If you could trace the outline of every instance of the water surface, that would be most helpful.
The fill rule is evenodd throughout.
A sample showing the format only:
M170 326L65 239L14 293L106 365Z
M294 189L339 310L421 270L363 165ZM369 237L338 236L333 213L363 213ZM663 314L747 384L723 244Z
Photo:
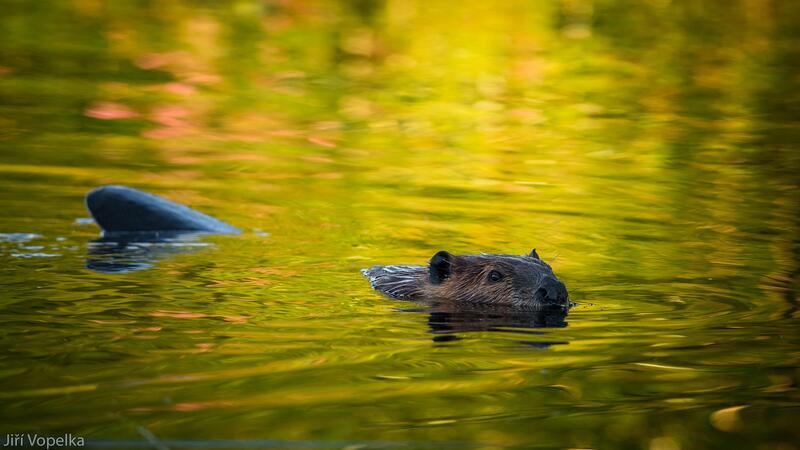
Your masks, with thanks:
M799 4L791 1L545 1L541 2L305 1L163 2L7 1L0 16L0 258L0 433L76 434L94 440L176 441L244 440L235 445L341 447L350 445L509 448L798 448L798 277L800 273ZM564 323L443 312L379 297L358 271L375 264L424 262L439 250L525 254L534 247L553 267L577 304ZM107 183L122 183L165 196L226 220L246 233L137 247L134 252L107 251L82 204L85 192ZM108 274L96 260L127 269Z

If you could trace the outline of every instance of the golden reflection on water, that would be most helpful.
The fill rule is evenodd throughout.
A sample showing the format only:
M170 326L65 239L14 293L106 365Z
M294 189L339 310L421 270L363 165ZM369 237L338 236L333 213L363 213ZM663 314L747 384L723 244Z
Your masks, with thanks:
M0 25L0 195L5 210L0 227L2 431L82 434L92 438L141 439L141 428L162 439L270 439L335 441L464 442L487 446L683 449L698 448L795 448L798 374L797 295L800 203L797 110L798 6L791 1L559 1L527 2L313 1L235 1L227 5L74 1L7 4ZM423 263L437 251L527 253L534 247L552 265L578 305L560 326L541 328L531 321L434 311L377 297L357 270L386 263ZM84 221L83 194L106 182L133 185L193 206L247 231L240 237L208 237L204 247L152 246L130 262L147 269L114 276L87 270L98 230Z

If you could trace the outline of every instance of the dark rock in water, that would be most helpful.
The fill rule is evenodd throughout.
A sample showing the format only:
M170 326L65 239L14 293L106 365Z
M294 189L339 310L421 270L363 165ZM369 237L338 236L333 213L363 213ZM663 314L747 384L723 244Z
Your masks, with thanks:
M110 185L95 189L86 195L86 205L94 219L104 232L104 236L117 234L138 233L148 232L153 233L171 231L185 231L215 234L240 234L238 229L219 220L182 205L157 196L124 186Z
M182 205L129 187L110 185L95 189L86 195L86 205L94 219L103 231L102 237L89 244L86 265L89 269L103 273L126 273L150 268L157 262L174 254L187 253L212 246L199 240L203 235L216 234L240 234L238 229L221 221Z

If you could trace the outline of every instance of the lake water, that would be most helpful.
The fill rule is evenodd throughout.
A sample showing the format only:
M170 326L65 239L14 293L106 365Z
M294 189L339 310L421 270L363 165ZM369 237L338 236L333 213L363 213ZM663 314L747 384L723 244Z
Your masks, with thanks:
M792 1L558 1L524 2L329 1L133 2L7 0L0 16L0 400L0 432L83 436L96 446L151 448L345 448L599 448L669 450L708 448L800 449L798 294L800 261L800 4ZM524 254L534 247L564 281L576 306L561 325L429 311L422 305L390 300L373 292L358 270L375 264L424 263L438 250ZM244 234L141 247L122 254L104 251L82 201L86 191L110 182L134 186L192 206L241 228Z

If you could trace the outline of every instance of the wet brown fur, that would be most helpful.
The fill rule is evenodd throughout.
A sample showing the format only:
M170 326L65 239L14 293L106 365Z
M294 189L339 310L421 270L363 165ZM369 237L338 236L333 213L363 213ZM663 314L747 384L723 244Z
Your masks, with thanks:
M473 257L457 256L453 258L451 273L444 281L439 284L425 283L425 289L427 297L444 301L453 300L477 304L514 305L518 296L515 291L512 278L507 276L499 282L493 283L487 282L489 274L494 270L506 273L513 272L514 267L510 264L496 258L484 257Z
M374 288L393 298L409 300L423 300L441 303L455 303L481 305L509 306L530 309L541 309L544 304L537 293L542 288L545 278L557 285L559 304L566 311L570 305L566 290L557 279L549 265L542 261L535 252L525 256L480 254L455 256L445 252L436 253L428 266L376 266L363 272L369 278ZM500 281L490 281L490 275L494 270L503 275Z

